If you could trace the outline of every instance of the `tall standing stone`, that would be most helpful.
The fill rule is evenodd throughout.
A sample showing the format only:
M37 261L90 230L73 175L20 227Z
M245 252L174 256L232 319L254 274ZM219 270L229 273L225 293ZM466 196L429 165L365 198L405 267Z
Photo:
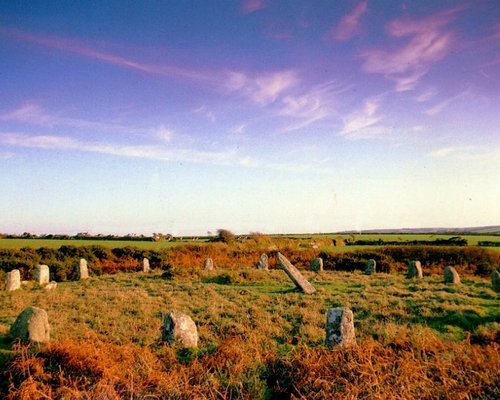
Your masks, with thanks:
M498 270L494 270L491 276L492 285L493 289L497 292L500 292L500 273Z
M410 261L408 267L407 278L416 278L420 279L423 278L423 274L421 265L420 261Z
M20 270L19 272L18 268L6 273L6 289L7 291L11 291L20 289L21 285Z
M143 272L147 272L146 273L150 272L150 266L149 259L147 258L143 258Z
M445 283L458 284L460 283L460 279L459 275L454 267L448 266L444 269L444 281Z
M364 273L367 275L371 275L371 274L376 272L376 261L373 259L369 259L366 263L365 269Z
M266 253L262 253L264 254L261 254L257 267L260 270L266 270L266 272L269 268L268 257Z
M50 280L49 275L50 275L49 268L47 265L37 265L35 269L34 276L36 283L37 283L41 286L48 284Z
M50 326L48 322L48 316L46 311L40 308L34 307L28 307L21 312L12 326L10 330L10 336L15 339L19 339L23 342L45 343L49 341L50 337Z
M354 327L354 319L352 311L350 309L342 307L328 309L326 324L326 347L333 347L337 346L341 347L348 347L356 344L356 341Z
M277 255L279 263L281 267L297 287L305 293L307 294L311 294L316 292L316 290L303 276L298 270L298 269L289 262L288 259L278 252Z
M196 348L198 341L198 334L196 325L192 319L187 315L177 311L172 311L167 313L164 319L164 323L162 331L162 339L173 345L173 343L183 348Z
M213 260L209 257L207 257L204 262L204 269L210 271L214 269L214 267Z
M84 258L80 259L79 264L77 271L77 279L80 280L86 279L89 277L88 270L87 262Z
M318 257L311 260L310 266L310 270L319 272L323 271L323 259Z

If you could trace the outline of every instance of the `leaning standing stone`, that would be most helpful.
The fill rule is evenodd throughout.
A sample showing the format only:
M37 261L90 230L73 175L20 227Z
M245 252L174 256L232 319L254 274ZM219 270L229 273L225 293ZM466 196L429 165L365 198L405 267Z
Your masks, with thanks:
M174 344L178 345L183 348L197 348L198 334L196 325L192 319L187 315L177 311L171 311L165 316L162 334L162 339L173 345Z
M318 257L311 260L310 268L312 271L316 271L319 272L323 271L323 259Z
M84 258L80 259L79 265L77 271L77 279L79 280L86 279L89 277L88 270L87 262Z
M420 261L410 261L408 267L407 278L419 278L419 279L423 278L423 274L421 265Z
M365 271L363 272L367 275L371 275L371 274L376 272L376 261L373 259L369 259L366 264Z
M350 309L342 307L329 309L327 313L326 330L326 346L331 348L336 346L343 347L351 346L356 344L353 313Z
M269 268L268 259L268 257L266 253L263 253L260 257L257 267L260 270L266 270L266 272Z
M46 265L37 265L35 269L34 277L36 282L37 283L41 286L49 283L49 267Z
M35 307L28 307L19 315L10 330L10 336L15 339L19 339L23 342L45 343L49 341L50 329L47 313L45 310Z
M305 293L308 294L312 294L316 292L316 290L299 271L296 267L291 264L289 260L280 253L278 251L277 255L279 263L281 267L297 287Z
M20 289L21 285L20 272L18 269L14 269L6 274L6 290L9 291Z
M494 270L491 276L492 285L493 289L497 292L500 292L500 273L498 270Z
M213 270L214 268L213 260L209 257L208 256L205 260L204 265L204 269L207 270Z
M444 269L444 281L445 283L458 284L460 283L460 279L459 275L455 269L454 267L448 266Z
M150 266L149 259L147 258L143 258L143 272L150 272Z

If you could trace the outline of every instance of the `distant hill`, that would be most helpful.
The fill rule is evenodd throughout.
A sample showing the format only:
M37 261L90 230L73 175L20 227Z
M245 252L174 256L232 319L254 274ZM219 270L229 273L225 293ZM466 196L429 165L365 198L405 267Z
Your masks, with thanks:
M500 225L493 226L468 227L458 228L444 228L440 227L428 228L412 228L390 229L354 230L339 232L343 234L352 234L356 233L359 234L363 233L370 234L374 234L378 233L383 234L388 234L392 233L397 234L464 234L477 234L500 235Z

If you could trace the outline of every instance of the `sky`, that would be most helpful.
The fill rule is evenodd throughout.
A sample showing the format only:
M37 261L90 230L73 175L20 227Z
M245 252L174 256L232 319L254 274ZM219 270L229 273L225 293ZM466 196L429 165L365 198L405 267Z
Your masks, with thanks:
M0 1L0 232L138 234L204 235L222 228L238 233L313 233L360 229L484 226L500 224L500 2L496 0L414 1L371 0L351 1L343 0L83 1Z

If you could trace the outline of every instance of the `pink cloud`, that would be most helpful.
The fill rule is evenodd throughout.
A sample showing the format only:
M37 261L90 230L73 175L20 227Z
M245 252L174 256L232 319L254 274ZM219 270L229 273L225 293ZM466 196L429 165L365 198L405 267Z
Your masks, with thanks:
M357 34L360 30L360 19L366 12L368 7L368 1L364 0L357 5L351 12L343 17L342 18L338 26L332 28L327 35L328 38L332 38L338 41L346 41L350 39Z
M241 6L240 11L243 15L249 14L268 7L267 3L263 0L244 0Z
M281 95L299 82L296 72L292 70L283 70L283 71L263 73L255 76L249 77L245 73L232 71L227 73L226 88L230 91L238 92L249 98L256 103L260 105L266 105L274 102Z
M396 91L403 91L412 89L416 84L428 71L431 65L441 60L449 53L453 43L454 36L452 32L446 30L446 26L452 21L459 10L453 9L423 19L413 20L407 18L394 20L387 25L387 31L390 36L397 38L408 38L407 43L393 50L379 49L366 51L362 55L365 61L363 67L364 71L371 73L384 74L396 81Z
M131 59L115 54L94 49L79 41L50 36L37 35L14 29L0 28L0 32L22 41L36 44L45 47L52 48L80 55L81 56L135 71L153 75L175 78L174 77L200 81L212 81L214 78L207 75L196 71L171 65L162 65L147 63Z

